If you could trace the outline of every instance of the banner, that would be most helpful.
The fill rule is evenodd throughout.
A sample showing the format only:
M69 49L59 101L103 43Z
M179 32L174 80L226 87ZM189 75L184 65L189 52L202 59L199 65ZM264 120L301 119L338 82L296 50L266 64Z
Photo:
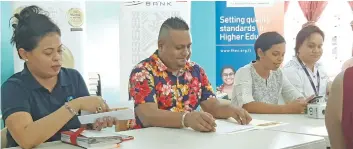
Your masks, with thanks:
M41 1L36 2L20 1L14 1L10 3L12 3L13 13L19 13L24 7L32 5L36 5L49 13L49 17L56 23L61 30L61 38L64 49L63 60L63 67L72 67L79 71L82 75L85 74L84 69L84 47L85 15L84 16L85 8L85 2L56 2L52 1L48 2ZM19 58L17 51L14 46L14 69L15 73L22 70L24 61Z
M0 23L0 60L1 58L0 67L0 72L1 70L0 77L0 82L2 86L2 72L3 74L2 68L1 68L3 64L1 63L3 63L2 54L2 47L1 49L2 45L1 47L2 42L1 37L2 39L2 23ZM2 6L2 2L0 2L0 21L2 21L2 11L1 13ZM2 130L3 126L3 122L1 122L1 125L0 127ZM0 96L1 94L1 89L0 91ZM0 97L0 102L1 100L1 95ZM1 106L1 101L0 103L0 108ZM1 117L2 119L2 116Z
M216 74L217 96L220 98L230 99L231 97L234 80L236 74L236 70L256 59L255 55L254 44L259 35L264 32L272 31L276 31L283 35L284 17L284 3L282 2L260 3L265 5L250 3L245 5L246 1L240 4L230 1L217 1L216 4L216 67ZM241 7L244 6L248 6L251 4L255 7Z
M128 2L121 2L119 10L119 28L120 56L120 61L121 65L120 72L120 92L120 101L128 100L128 89L129 77L132 70L134 66L144 59L145 59L152 55L154 51L158 48L157 41L159 31L160 27L164 21L168 18L172 16L178 16L182 18L190 25L190 2L188 1L173 2L163 1L155 1L151 2L147 1L132 1Z

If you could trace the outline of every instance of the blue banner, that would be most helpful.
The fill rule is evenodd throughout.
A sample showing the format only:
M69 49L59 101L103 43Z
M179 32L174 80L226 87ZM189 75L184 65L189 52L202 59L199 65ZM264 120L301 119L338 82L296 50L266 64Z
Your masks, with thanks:
M250 1L249 4L241 3L237 3L233 1L217 1L215 6L216 13L215 17L216 25L216 75L217 95L219 98L230 99L232 95L232 90L236 74L236 70L256 59L255 56L254 44L259 35L265 32L271 31L275 31L283 35L284 15L284 3L279 1L279 2L265 4L252 4ZM246 6L248 7L241 7Z
M216 4L216 71L216 75L217 94L220 94L220 92L225 85L231 86L234 82L234 78L236 73L232 70L236 70L245 65L249 63L253 60L255 60L255 52L253 46L258 36L258 28L256 24L255 12L253 7L227 7L227 2L223 1L217 1Z

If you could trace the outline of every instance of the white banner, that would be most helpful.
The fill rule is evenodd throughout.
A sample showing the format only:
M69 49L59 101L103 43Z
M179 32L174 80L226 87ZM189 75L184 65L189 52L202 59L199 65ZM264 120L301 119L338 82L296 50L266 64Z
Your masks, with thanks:
M190 1L176 1L178 2L158 1L149 2L145 1L132 1L128 2L121 2L119 10L119 20L120 60L121 65L120 72L120 101L128 100L128 86L129 76L133 67L142 60L148 58L157 48L157 42L158 34L161 24L168 18L172 16L178 16L182 18L190 25Z
M43 1L30 2L26 1L20 2L22 1L13 1L12 3L13 13L19 13L24 7L32 5L36 5L41 8L45 11L49 12L49 16L58 26L61 30L62 37L61 39L63 44L66 48L64 49L69 50L64 55L63 63L68 67L73 67L78 70L81 74L85 74L83 65L84 63L84 44L85 40L84 36L85 28L85 1L79 2L81 1L73 2L57 2L51 1L49 2ZM14 67L15 73L21 71L23 68L23 60L20 60L16 50L14 50Z

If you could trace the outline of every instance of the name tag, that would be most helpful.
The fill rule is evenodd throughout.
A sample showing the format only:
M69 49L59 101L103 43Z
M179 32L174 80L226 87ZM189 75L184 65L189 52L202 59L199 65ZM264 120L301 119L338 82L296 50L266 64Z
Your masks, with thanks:
M66 100L68 102L74 99L73 96L68 96Z

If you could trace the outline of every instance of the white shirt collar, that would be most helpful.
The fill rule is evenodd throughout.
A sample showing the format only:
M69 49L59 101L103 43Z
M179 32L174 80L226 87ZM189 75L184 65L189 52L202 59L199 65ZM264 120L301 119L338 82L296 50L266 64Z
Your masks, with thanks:
M309 69L303 61L302 61L305 67L306 66L306 68L310 71L308 72L316 73L318 71L319 63L317 63L319 62L315 63L314 67L314 71L313 72ZM299 62L297 57L295 56L294 55L292 59L300 68L301 66L301 64Z

